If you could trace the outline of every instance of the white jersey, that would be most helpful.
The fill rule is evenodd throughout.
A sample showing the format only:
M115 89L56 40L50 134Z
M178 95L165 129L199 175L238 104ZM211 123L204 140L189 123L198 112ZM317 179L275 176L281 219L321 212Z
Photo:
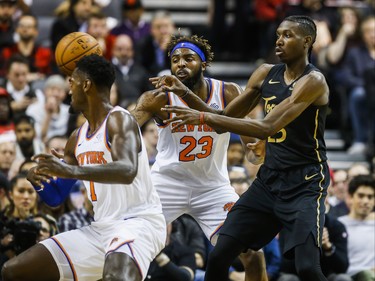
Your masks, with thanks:
M227 170L227 148L229 143L230 133L218 134L208 125L186 125L178 129L172 129L172 123L164 126L158 124L159 137L157 147L158 153L151 172L154 183L159 182L167 183L179 187L188 187L204 189L210 189L229 184L230 183ZM206 78L210 88L209 95L206 102L209 106L219 110L225 108L224 89L224 82L218 80ZM170 92L168 93L169 105L188 107L186 103L182 99Z
M101 183L89 181L83 181L88 193L89 198L93 204L94 212L94 218L96 222L102 221L121 220L137 216L145 216L155 214L161 214L162 212L160 200L152 184L150 174L150 170L145 146L142 137L142 149L138 156L138 172L134 180L131 184L115 184ZM88 135L89 125L87 121L79 129L75 151L76 158L80 166L91 166L109 163L113 161L111 154L111 145L108 140L106 126L108 116L115 111L123 111L130 115L128 111L120 107L114 107L109 113L98 130L91 135Z

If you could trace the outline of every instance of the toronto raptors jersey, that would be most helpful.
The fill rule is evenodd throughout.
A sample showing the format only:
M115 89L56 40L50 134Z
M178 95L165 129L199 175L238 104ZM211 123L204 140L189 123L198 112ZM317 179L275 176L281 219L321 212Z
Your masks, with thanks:
M163 182L177 186L188 186L193 188L208 189L229 184L229 179L227 169L227 148L229 143L230 133L218 134L208 125L185 125L180 128L171 128L178 123L174 122L173 124L162 125L158 124L159 137L157 145L158 152L155 163L152 168L152 174L153 182ZM206 78L209 88L209 94L206 101L207 105L216 109L220 110L225 107L224 91L224 82ZM182 99L170 92L168 94L169 105L188 107ZM174 116L173 112L170 117Z
M324 139L324 131L328 105L318 106L310 105L294 120L274 135L267 138L266 153L264 165L272 169L280 170L292 167L324 162L327 160L326 151L326 147ZM266 116L276 106L291 95L295 84L299 79L312 71L320 71L311 64L307 65L303 75L288 86L284 80L285 64L279 64L272 67L264 81L261 89L262 97L264 104L264 112Z
M150 174L150 170L145 146L142 139L142 148L138 155L138 172L134 180L131 184L115 184L101 183L89 181L83 181L88 193L89 198L93 204L95 216L94 217L95 221L120 220L132 217L154 214L161 214L161 206L159 198L152 184ZM109 113L98 130L90 135L88 133L89 129L89 125L87 121L79 129L75 151L76 158L80 166L94 166L113 162L111 155L111 145L108 139L106 125L108 117L113 111L123 111L129 114L131 113L120 107L114 107ZM102 178L105 178L105 173Z

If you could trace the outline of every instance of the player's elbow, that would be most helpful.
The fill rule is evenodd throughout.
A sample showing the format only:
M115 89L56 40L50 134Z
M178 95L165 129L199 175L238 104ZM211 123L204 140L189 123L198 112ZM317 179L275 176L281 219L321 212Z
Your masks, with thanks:
M131 168L125 173L123 173L121 179L120 178L121 183L126 184L132 184L134 180L137 175L137 171L138 172L136 168Z

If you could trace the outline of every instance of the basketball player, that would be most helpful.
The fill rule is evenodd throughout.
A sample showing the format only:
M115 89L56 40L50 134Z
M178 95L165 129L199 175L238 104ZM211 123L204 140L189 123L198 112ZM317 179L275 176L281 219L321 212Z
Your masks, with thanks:
M215 244L218 232L230 209L238 197L230 183L227 168L227 151L230 134L217 134L211 127L204 125L182 127L177 130L173 129L171 125L162 122L170 118L169 114L160 109L167 105L187 106L184 100L170 92L156 94L152 91L143 94L139 99L134 110L131 112L141 126L152 118L156 121L159 136L157 146L158 153L151 171L152 181L160 197L166 222L169 223L185 213L190 215L196 220L211 243ZM205 102L208 106L221 110L242 92L241 88L235 84L204 77L203 73L214 57L211 48L206 39L194 35L190 37L173 37L168 47L168 51L171 61L171 73L182 82L186 93L192 92L199 99ZM247 280L262 280L266 277L265 268L261 269L257 265L258 271ZM253 261L262 264L263 258L262 253L253 253Z
M75 111L83 113L87 121L71 135L65 148L64 162L60 160L57 153L53 151L54 155L44 154L37 155L38 166L30 171L28 177L44 201L51 205L58 205L68 196L70 188L75 179L83 180L94 209L94 221L90 226L59 234L38 244L6 263L2 271L3 280L119 280L144 280L150 263L164 247L166 236L166 225L159 198L152 184L145 145L142 140L139 127L133 117L124 109L110 106L110 89L115 79L114 70L111 64L98 55L90 55L81 59L69 80L72 98L71 106Z
M236 203L229 213L223 226L216 246L210 255L205 280L216 281L227 280L228 267L237 255L248 248L255 250L262 248L280 231L285 232L286 242L283 251L285 255L295 255L295 265L301 280L327 280L321 272L320 263L320 252L324 219L324 202L330 179L328 170L324 135L325 121L329 98L329 90L325 79L321 72L309 63L309 55L316 37L316 26L311 18L303 16L292 16L285 19L277 28L276 54L283 64L271 65L265 64L259 67L252 75L243 94L236 98L223 110L204 105L192 92L185 92L185 88L179 80L172 76L162 77L155 84L162 91L172 91L191 105L195 103L199 111L184 107L167 107L164 112L171 114L171 118L163 122L167 124L175 123L175 132L192 124L211 127L218 132L230 131L239 134L267 140L265 158L254 182ZM241 119L261 100L264 102L265 119L261 120Z

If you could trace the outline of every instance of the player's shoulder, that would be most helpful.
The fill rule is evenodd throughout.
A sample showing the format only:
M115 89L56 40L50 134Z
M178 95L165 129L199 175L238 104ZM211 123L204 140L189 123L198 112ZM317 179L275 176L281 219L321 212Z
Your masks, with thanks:
M305 75L305 76L309 83L315 83L323 85L326 85L327 83L324 74L317 69L314 69Z

